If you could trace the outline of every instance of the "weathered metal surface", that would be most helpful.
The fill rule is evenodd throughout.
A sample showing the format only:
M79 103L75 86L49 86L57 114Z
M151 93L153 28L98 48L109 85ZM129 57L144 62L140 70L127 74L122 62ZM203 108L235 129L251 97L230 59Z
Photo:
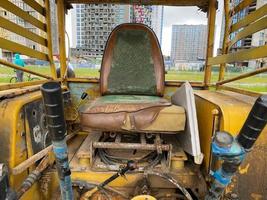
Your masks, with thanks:
M23 110L23 106L28 103L37 99L40 98L39 92L34 92L30 94L21 95L20 97L9 99L2 100L0 103L1 127L0 132L1 147L1 151L0 162L4 162L10 169L27 159L27 148L26 141L25 122L25 118ZM10 182L12 187L18 187L24 178L26 178L27 172L28 171L24 171L24 172L16 176L12 175L10 177Z
M30 133L32 150L34 154L37 153L51 144L51 137L49 133L48 134L48 130L45 117L43 104L41 100L42 99L35 101L28 104L24 106L25 111L25 115L28 125Z
M19 200L22 196L24 194L32 187L34 183L35 183L40 179L41 175L41 174L49 165L49 157L47 156L43 158L38 165L35 170L32 171L24 181L20 187L17 193L17 197Z
M10 84L4 84L0 85L0 91L7 91L5 90L20 88L30 86L39 85L47 81L48 80L40 80L36 81L26 82L21 82Z
M33 92L39 90L40 87L38 86L31 86L27 87L18 89L12 89L8 90L0 91L0 100L2 100L12 98L28 93Z
M226 92L196 91L196 103L200 130L201 146L205 156L204 162L205 160L206 169L208 170L210 154L210 143L212 135L212 126L213 122L212 117L212 110L215 108L219 110L221 114L220 121L220 130L229 132L234 135L238 134L256 98L230 92ZM267 149L266 150L267 140L266 134L267 132L267 128L265 128L259 139L256 143L255 147L248 155L244 162L239 169L239 172L226 192L228 197L237 195L240 199L263 199L267 197L266 183L267 177L266 167Z
M58 30L59 46L60 64L60 76L61 78L64 76L66 69L67 65L66 60L67 62L66 58L65 33L65 15L66 9L64 5L64 0L58 0L57 3L57 10Z
M216 14L217 2L216 0L209 0L208 13L208 27L207 46L206 61L205 65L204 84L206 86L208 86L210 84L211 76L211 70L212 66L208 63L208 58L213 56L214 43L215 29Z
M51 75L53 79L57 79L56 70L55 64L53 58L53 53L52 34L51 17L51 12L46 12L51 10L50 3L50 1L45 1L45 15L47 27L46 31L47 33L47 42L48 56L47 56L50 66ZM25 0L28 2L34 1L32 0Z
M92 137L88 137L84 140L85 135L81 134L73 140L72 140L69 146L69 151L72 158L70 162L72 173L72 180L85 181L95 183L99 183L106 179L114 173L113 171L99 170L92 168L88 165L87 166L81 165L80 160L82 158L89 158L90 144ZM193 166L189 165L185 167L176 165L172 168L170 173L184 186L192 188L192 190L199 189L200 193L204 193L206 191L203 187L204 183L203 179L199 173L198 169ZM118 187L121 189L127 189L134 190L137 184L145 175L141 172L135 172L126 174L127 180L120 178L116 180L109 185L112 187ZM149 179L152 184L152 187L157 188L174 188L174 186L161 178L154 176L149 176ZM184 161L186 156L182 153L183 151L176 147L173 152L174 157L175 156L174 160ZM79 149L77 152L77 148ZM175 143L177 142L173 141Z
M52 151L52 145L49 145L49 146L35 154L22 162L13 168L12 169L12 174L16 175L21 173L23 172L30 167L39 160L45 156L49 154L48 153ZM67 141L68 140L75 136L76 134L77 133L73 133L71 134L66 136Z
M224 13L227 13L225 14L224 15L224 33L223 37L222 52L224 54L228 53L228 43L230 31L230 29L229 27L231 23L230 20L230 16L229 12L230 6L230 2L229 0L225 0L224 3ZM218 81L220 81L224 79L224 76L226 64L224 63L223 62L220 66L219 79Z
M148 144L130 143L122 143L104 142L94 142L93 145L94 148L98 148L115 149L134 149L145 150L149 150L153 151L154 150L158 150L159 147L162 151L169 151L170 149L170 145L156 144Z
M99 83L99 78L96 78L90 77L88 78L66 78L66 80L70 83ZM184 83L185 83L185 81L173 80L168 80L166 81L165 82L165 86L179 87L180 86ZM198 87L200 88L204 86L203 83L204 82L196 81L189 81L189 83L190 83L192 87Z

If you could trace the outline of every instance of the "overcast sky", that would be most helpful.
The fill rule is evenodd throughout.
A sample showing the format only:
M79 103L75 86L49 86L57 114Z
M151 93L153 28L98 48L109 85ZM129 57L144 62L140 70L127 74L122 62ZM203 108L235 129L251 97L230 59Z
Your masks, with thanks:
M162 50L164 55L170 55L171 43L171 36L172 30L171 32L172 25L177 24L207 24L207 17L206 13L199 11L197 7L179 7L165 6L164 9L163 35L162 44ZM215 40L215 44L214 53L216 53L216 50L219 46L220 34L222 18L223 5L223 1L219 0L219 7L217 11L216 25ZM68 13L66 27L71 39L72 26L71 28L71 16L70 12Z

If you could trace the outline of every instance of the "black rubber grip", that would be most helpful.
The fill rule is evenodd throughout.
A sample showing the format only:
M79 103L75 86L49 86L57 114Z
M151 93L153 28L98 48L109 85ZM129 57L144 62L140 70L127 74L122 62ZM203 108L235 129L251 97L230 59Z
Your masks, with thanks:
M53 81L45 83L41 86L41 89L43 100L45 111L47 122L49 133L51 134L52 140L53 141L60 141L64 139L66 134L66 126L64 116L63 103L61 87L59 83L57 82L51 82Z
M237 135L237 140L242 147L244 147L245 150L249 151L252 147L261 133L265 126L267 122L267 95L262 95L257 99L250 112L247 118L245 123L242 128L238 136Z

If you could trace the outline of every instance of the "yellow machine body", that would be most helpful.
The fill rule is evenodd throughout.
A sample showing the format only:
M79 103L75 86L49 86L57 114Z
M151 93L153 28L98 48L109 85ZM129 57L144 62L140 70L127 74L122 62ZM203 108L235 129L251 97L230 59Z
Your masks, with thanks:
M87 133L77 130L74 122L78 122L77 106L79 105L81 95L85 90L88 95L87 100L92 101L100 96L99 80L92 78L66 78L65 15L71 3L130 3L177 6L198 6L202 11L207 12L208 22L207 57L203 82L190 82L195 92L196 107L201 148L204 155L203 163L199 166L189 161L186 153L181 150L175 155L170 156L170 171L174 178L184 187L203 198L207 190L207 184L210 180L209 171L215 166L211 154L211 142L215 131L226 131L234 135L238 134L247 117L249 112L260 93L253 92L226 86L224 84L267 71L267 67L243 74L236 77L224 80L224 74L226 63L230 63L267 57L267 45L238 52L230 52L228 37L230 33L246 26L230 44L231 45L245 36L253 33L256 26L258 31L267 27L265 21L260 21L256 24L254 22L267 14L267 5L263 6L230 28L226 28L222 55L213 58L213 48L215 28L215 21L217 5L216 0L186 1L119 1L115 0L109 1L85 0L57 0L57 17L59 37L61 77L57 79L52 53L51 27L49 10L50 8L49 1L45 0L41 3L34 0L23 0L42 15L42 20L33 17L7 0L0 0L0 6L36 26L45 33L45 38L30 34L25 30L0 18L0 27L21 35L42 44L46 48L46 52L40 52L12 42L0 37L0 48L19 53L32 57L48 61L51 68L51 75L44 75L0 59L0 64L45 78L47 80L0 85L0 163L4 163L8 166L10 187L14 190L18 190L23 181L36 167L36 163L32 162L29 168L30 159L40 152L40 147L33 147L33 138L38 139L39 129L43 122L42 98L39 85L49 80L54 80L62 83L62 88L69 93L71 102L65 106L65 117L69 128L67 134L72 136L68 139L69 160L71 171L71 177L74 183L74 192L77 197L81 189L80 183L90 183L96 186L114 174L116 170L93 170L91 164L92 157L81 147L88 137L95 137L93 132ZM267 166L267 128L265 127L252 152L247 157L230 185L226 191L226 195L238 195L241 200L249 199L258 200L264 200L267 196L266 184L267 176L266 170ZM148 195L134 194L143 178L143 172L127 173L125 178L120 177L109 184L108 187L114 188L124 194L132 194L127 199L140 200L156 200L156 194L160 192L162 198L170 199L177 189L172 184L162 178L148 175L152 194ZM54 158L50 148L44 155L48 154L50 165L49 169L44 172L39 180L23 195L21 199L57 199L60 195L57 173L54 163ZM224 0L225 11L229 14L225 16L226 24L230 26L230 13L238 12L248 6L253 1L245 0L233 9L228 8L230 1ZM164 98L169 100L174 92L182 85L183 81L165 81L165 87ZM211 82L211 70L214 65L220 65L220 71L219 80L215 83ZM98 191L91 197L96 200L107 199L104 194ZM36 132L32 132L30 128L33 118L37 123L35 127ZM112 199L124 199L118 195L114 195ZM180 148L177 142L176 148Z

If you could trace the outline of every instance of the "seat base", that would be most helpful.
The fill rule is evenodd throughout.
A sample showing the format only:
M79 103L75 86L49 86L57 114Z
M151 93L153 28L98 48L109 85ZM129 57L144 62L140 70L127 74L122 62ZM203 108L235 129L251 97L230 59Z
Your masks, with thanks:
M84 131L89 130L118 131L152 132L176 133L184 130L186 118L185 115L185 111L183 107L173 105L165 99L159 97L153 96L127 95L108 95L100 97L93 102L84 105L80 111L80 119L82 128Z

